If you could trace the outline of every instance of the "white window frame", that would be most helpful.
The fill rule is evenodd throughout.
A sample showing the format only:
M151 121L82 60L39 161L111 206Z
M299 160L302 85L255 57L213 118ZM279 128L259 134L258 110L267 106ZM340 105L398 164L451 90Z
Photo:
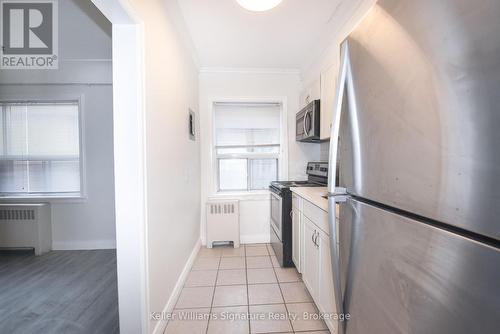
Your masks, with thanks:
M277 171L277 180L288 179L288 144L287 101L287 97L269 97L259 98L247 97L245 98L215 98L209 99L211 113L210 118L211 123L209 128L211 132L210 156L212 163L212 176L211 181L212 196L224 197L225 196L237 196L239 197L259 195L269 195L269 189L255 190L244 189L238 190L219 190L219 157L248 159L247 165L251 159L255 159L264 158L262 159L277 157L278 162ZM256 153L217 155L215 123L215 112L217 104L280 104L280 149L279 154L254 154ZM247 178L249 178L249 170L247 166Z
M0 96L0 104L40 104L75 103L78 105L79 135L79 153L80 175L80 190L78 194L74 193L67 194L65 193L50 192L16 193L0 193L0 199L56 199L71 199L83 200L87 199L86 176L85 139L84 102L84 95L72 96L60 95L58 96L51 96L50 98L39 96L22 97L8 98L4 96Z
M280 178L279 177L280 157L280 153L271 153L267 154L263 153L259 154L255 153L227 154L217 154L217 148L223 148L223 146L219 146L215 148L216 152L216 156L217 180L216 178L217 192L220 193L224 193L237 191L246 192L253 192L265 190L266 189L252 189L248 188L252 182L250 170L250 165L252 160L265 160L269 159L276 160L277 166L277 172L276 179ZM247 166L247 189L234 189L226 190L220 189L220 164L221 160L231 160L236 159L246 160ZM248 146L240 146L243 147L262 147L266 146L269 147L278 145L250 145ZM235 148L237 146L231 146L231 148Z

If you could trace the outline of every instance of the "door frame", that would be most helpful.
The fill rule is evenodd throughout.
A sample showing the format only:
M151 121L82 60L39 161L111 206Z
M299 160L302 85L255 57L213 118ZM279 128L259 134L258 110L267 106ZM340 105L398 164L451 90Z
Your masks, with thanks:
M142 23L127 0L91 0L94 4L112 24L112 42L113 92L113 123L116 239L119 315L120 333L150 333L149 322L147 240L146 181L144 80L144 31Z

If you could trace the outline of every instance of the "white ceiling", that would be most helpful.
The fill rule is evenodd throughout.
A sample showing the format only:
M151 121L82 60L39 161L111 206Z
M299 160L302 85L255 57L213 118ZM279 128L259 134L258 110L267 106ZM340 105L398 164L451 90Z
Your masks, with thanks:
M299 69L303 68L309 60L312 53L318 53L320 49L325 47L324 42L332 32L335 21L339 21L338 13L345 12L342 7L343 3L352 3L352 0L285 0L275 8L266 12L253 12L246 10L239 6L236 0L178 0L187 28L195 47L201 67L246 68L266 68Z

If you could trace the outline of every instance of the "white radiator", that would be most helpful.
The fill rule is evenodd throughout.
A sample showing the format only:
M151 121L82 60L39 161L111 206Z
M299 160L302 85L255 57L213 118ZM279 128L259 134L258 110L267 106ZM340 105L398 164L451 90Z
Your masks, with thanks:
M240 245L239 208L239 201L235 200L227 200L223 201L211 201L207 202L207 211L206 215L207 227L206 231L207 243L207 248L212 248L214 242L233 242L234 247L238 248Z
M44 203L42 204L0 204L0 248L34 248L36 256L50 251L52 247L52 234L50 204Z

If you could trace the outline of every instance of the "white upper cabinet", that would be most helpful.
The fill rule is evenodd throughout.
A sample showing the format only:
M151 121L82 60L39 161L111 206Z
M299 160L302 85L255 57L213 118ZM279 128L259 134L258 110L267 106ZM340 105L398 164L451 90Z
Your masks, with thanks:
M313 82L308 86L304 88L300 95L300 106L298 111L303 108L309 103L315 100L317 100L321 98L321 82L319 77L318 79Z
M304 88L300 95L300 110L310 102L320 99L320 140L329 140L332 125L336 93L339 67L339 60L337 57L329 67L327 67L322 71L317 79Z
M338 67L337 62L321 73L321 93L320 98L321 102L320 107L320 140L326 140L330 138L331 127L333 118L334 106L336 90L336 83L337 77Z

